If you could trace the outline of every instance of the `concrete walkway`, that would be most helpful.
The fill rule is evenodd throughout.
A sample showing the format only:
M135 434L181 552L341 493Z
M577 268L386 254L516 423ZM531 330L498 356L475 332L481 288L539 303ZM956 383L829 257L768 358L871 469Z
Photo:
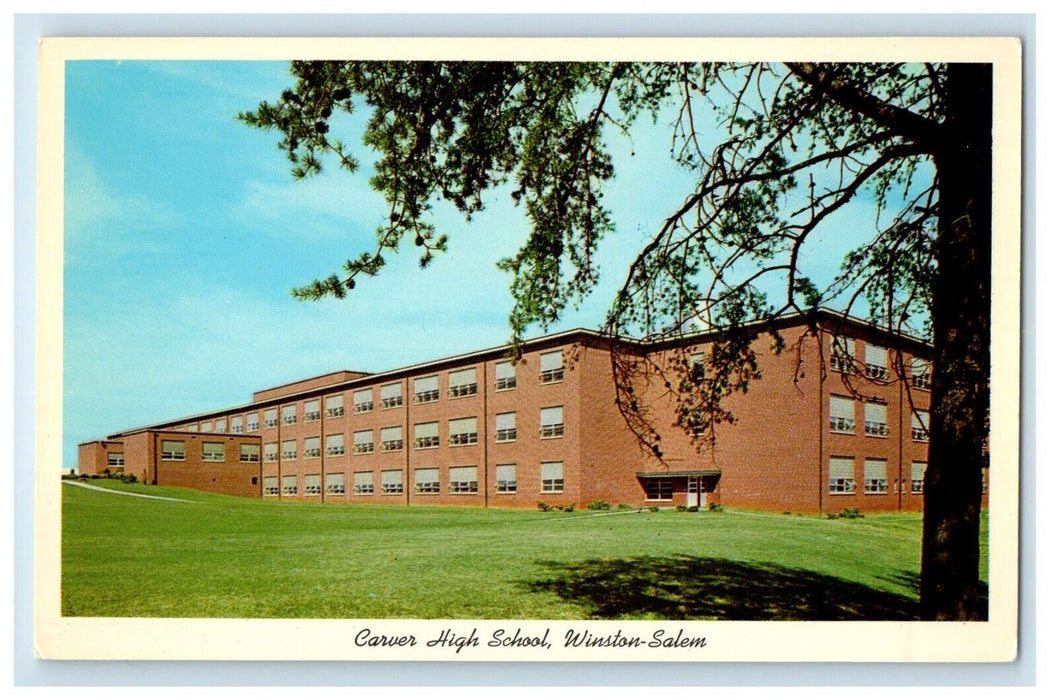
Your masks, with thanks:
M116 495L130 496L150 499L180 502L192 502L185 499L158 496L129 492L113 490L74 480L63 480L63 484L72 485L87 489L106 493Z

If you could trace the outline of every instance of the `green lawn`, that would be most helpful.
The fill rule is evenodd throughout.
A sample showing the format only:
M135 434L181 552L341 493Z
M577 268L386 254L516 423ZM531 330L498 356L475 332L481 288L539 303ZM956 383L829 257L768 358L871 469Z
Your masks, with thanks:
M179 489L94 481L109 488L185 499L190 502L151 500L95 492L69 485L63 486L62 606L64 616L549 619L908 619L914 615L921 521L917 514L873 515L851 521L733 511L707 513L612 511L605 514L413 507L320 505L243 499ZM986 517L981 540L986 563Z

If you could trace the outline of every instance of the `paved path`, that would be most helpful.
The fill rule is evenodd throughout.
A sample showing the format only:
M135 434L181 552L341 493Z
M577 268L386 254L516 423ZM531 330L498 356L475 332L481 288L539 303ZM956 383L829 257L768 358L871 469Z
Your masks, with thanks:
M73 480L63 480L64 484L72 485L91 490L104 492L109 494L138 497L142 498L180 502L192 502L185 499L181 499L129 492L113 490L82 482Z

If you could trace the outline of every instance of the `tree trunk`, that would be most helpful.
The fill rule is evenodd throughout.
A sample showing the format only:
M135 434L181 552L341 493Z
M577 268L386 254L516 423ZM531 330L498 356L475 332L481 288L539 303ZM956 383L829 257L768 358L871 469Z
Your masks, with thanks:
M950 64L948 76L945 139L936 156L940 208L935 248L937 270L933 292L934 356L928 468L925 475L921 583L921 618L927 620L978 620L987 618L986 591L979 583L979 533L982 477L986 464L990 363L992 66L976 64Z

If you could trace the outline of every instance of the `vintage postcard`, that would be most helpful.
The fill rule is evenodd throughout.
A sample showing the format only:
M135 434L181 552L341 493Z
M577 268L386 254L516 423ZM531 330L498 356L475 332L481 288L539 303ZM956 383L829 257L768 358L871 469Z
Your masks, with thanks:
M1016 39L117 39L49 38L40 42L35 575L35 651L47 659L306 659L472 661L1011 661L1017 658L1021 51Z

